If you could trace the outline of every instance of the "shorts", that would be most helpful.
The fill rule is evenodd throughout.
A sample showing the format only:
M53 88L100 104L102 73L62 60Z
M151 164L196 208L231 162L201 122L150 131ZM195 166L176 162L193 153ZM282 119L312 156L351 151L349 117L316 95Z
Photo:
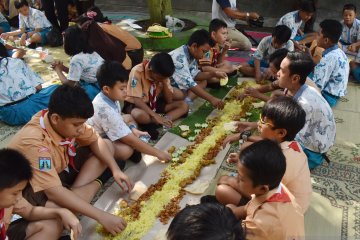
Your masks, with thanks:
M89 97L91 101L95 98L95 97L101 90L97 82L93 83L85 82L87 81L80 80L79 84L85 91Z
M166 103L165 102L163 98L158 98L156 104L156 113L160 113L162 114L166 113L165 110ZM126 101L124 102L123 113L127 114L131 114L131 111L135 108L136 108L135 104ZM149 103L146 104L149 106Z
M62 186L69 189L74 182L78 174L78 170L80 170L82 166L91 155L91 151L89 147L79 147L76 151L76 155L74 159L75 169L73 169L69 164L68 167L69 171L63 170L63 171L59 173L59 177L62 183ZM48 199L44 191L34 192L33 189L29 183L25 188L23 191L23 196L28 202L34 206L45 206L45 205L48 200Z
M11 30L10 24L7 22L1 22L0 25L0 30L1 28L4 33L6 32L10 32Z
M354 69L353 68L352 73L355 79L359 84L360 82L360 67L358 67Z
M324 159L324 155L321 153L315 152L308 149L302 146L303 150L306 155L308 159L308 163L309 169L312 169L322 164L322 163Z
M19 101L8 104L0 107L0 120L4 122L9 125L23 125L27 123L32 117L34 115L41 110L47 108L49 101L50 97L53 92L59 85L52 85L42 89L38 92L27 97Z
M260 59L260 67L263 68L268 68L269 66L269 65L266 61L262 59L261 61ZM254 64L254 62L256 60L253 59L249 60L247 63L252 67L256 66Z
M39 32L36 33L39 34L41 38L41 45L45 45L47 42L47 33L51 31L52 29L52 27L48 27L44 28L41 28L43 29ZM28 28L27 28L25 32L30 32L34 31L34 29ZM21 37L21 34L18 36Z
M329 103L330 107L334 107L337 103L339 99L339 97L337 96L335 96L324 91L321 92L322 95L328 103Z

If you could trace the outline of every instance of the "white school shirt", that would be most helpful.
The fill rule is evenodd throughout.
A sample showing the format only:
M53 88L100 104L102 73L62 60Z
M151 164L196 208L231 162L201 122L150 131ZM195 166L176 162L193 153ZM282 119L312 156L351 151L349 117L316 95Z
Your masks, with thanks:
M299 15L299 11L298 10L296 11L290 12L281 17L277 23L276 26L280 25L284 25L290 28L292 33L290 39L294 39L296 37L298 30L302 24L302 21Z
M226 14L223 10L225 8L229 7L234 10L236 10L236 0L213 0L212 7L212 19L214 19L216 18L221 20L225 22L229 28L234 28L236 23L236 21L228 16Z
M335 140L336 130L336 126L335 121L332 110L327 102L318 91L314 88L305 84L304 84L295 95L293 98L299 103L306 113L306 121L304 126L295 137L295 140L301 144L305 148L318 153L324 153L328 151L330 147L334 144Z
M94 83L97 82L96 75L98 68L103 64L104 60L99 54L94 51L93 53L84 53L82 52L75 55L71 58L69 68L69 73L67 79L73 81L78 81L82 80L90 83Z
M0 89L2 89L0 92L0 106L16 101L20 100L36 92L36 88L35 87L45 82L34 72L20 59L16 59L8 57L0 59Z
M132 133L132 132L126 124L123 119L121 115L121 110L120 105L118 101L115 102L113 101L101 92L97 94L93 101L94 110L94 114L91 118L87 120L87 124L91 125L101 137L108 137L111 141L115 141L124 137Z
M29 14L28 16L24 16L20 14L19 15L19 28L32 29L41 28L45 28L53 26L51 24L46 17L44 13L36 9L29 7Z
M196 86L197 84L194 79L199 72L198 64L196 59L190 55L189 50L187 45L184 45L174 50L169 53L173 60L175 67L175 71L171 78L170 76L171 85L182 90L188 90L188 89Z
M350 28L345 24L343 20L341 22L343 28L341 38L341 42L347 45L349 45L356 42L360 40L360 20L355 18L353 23L351 27Z
M260 42L254 54L253 53L254 58L259 59L257 60L262 60L262 59L268 62L269 60L270 55L279 49L275 49L271 44L272 40L272 36L265 36ZM290 51L294 51L294 45L292 41L290 40L289 40L280 48L285 48Z
M347 86L349 75L350 68L346 54L337 46L339 45L335 45L332 47L327 49L323 52L323 56L319 63L315 66L313 78L314 83L322 90L334 96L340 97L344 96L347 92Z

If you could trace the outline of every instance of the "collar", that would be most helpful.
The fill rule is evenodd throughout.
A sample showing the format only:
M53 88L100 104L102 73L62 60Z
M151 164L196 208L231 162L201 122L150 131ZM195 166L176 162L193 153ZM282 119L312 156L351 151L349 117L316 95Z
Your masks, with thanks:
M280 142L281 149L284 150L288 149L292 149L297 152L301 152L299 144L295 141L285 141L281 143Z
M112 108L115 110L119 110L118 109L116 102L115 102L108 97L101 91L99 94L99 95L102 99L104 101Z
M294 100L298 101L299 98L308 87L308 86L305 82L301 87L296 93L293 97Z
M141 63L143 64L144 73L145 79L151 81L149 82L154 82L153 78L152 80L150 76L149 61L146 62Z
M296 11L294 15L295 19L295 23L296 22L298 23L302 21L300 17L300 11Z
M194 57L190 54L189 47L188 45L183 45L183 49L189 63L194 60Z
M339 44L334 44L332 47L328 48L325 50L324 51L322 54L323 57L330 52L339 48L338 45Z
M58 145L62 145L59 143L62 142L64 138L57 133L56 132L52 127L50 123L50 121L48 117L48 112L47 112L44 114L43 121L40 120L40 124L41 125L43 124L43 126L40 126L41 128L44 126L45 127L46 131L44 129L45 135L47 133L50 137L51 141L52 141ZM42 116L40 115L40 119L41 119ZM39 113L42 114L42 111Z

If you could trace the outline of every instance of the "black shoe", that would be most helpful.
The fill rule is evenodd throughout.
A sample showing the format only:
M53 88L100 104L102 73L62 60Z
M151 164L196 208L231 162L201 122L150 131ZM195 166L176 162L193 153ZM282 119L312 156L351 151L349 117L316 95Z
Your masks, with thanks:
M200 200L201 205L202 204L207 203L220 203L216 198L214 195L204 195L206 196L202 196Z
M142 153L136 150L135 149L133 153L130 157L129 160L135 163L139 163L141 161L142 157Z

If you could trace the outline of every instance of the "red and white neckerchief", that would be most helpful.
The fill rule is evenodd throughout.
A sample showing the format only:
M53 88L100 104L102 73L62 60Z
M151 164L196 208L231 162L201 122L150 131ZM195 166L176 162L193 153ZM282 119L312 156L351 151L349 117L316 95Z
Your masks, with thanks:
M216 67L218 61L218 57L220 53L220 52L215 46L213 49L212 47L213 54L212 58L212 62L211 65L215 67Z
M75 166L74 162L74 158L76 155L76 149L74 145L75 139L76 138L69 139L71 138L67 138L59 142L59 145L64 146L67 148L67 152L69 160L69 164L74 170L78 171ZM45 115L48 111L47 109L43 109L41 114L40 121L40 125L43 130L47 133L48 133L45 127L45 124L44 119Z
M3 218L4 218L5 213L5 209L0 209L0 240L7 240L7 238L5 228L5 223Z
M291 200L288 194L286 193L281 185L281 183L278 188L276 193L274 194L264 202L281 202L285 203L287 202L291 202Z
M157 97L156 86L156 82L150 79L147 80L149 80L151 85L150 84L149 97L149 105L152 111L156 112L156 103ZM143 60L144 71L144 75L145 73L145 68L149 61L145 60L144 62Z
M300 149L298 143L295 141L293 141L287 146L297 152L300 152Z

